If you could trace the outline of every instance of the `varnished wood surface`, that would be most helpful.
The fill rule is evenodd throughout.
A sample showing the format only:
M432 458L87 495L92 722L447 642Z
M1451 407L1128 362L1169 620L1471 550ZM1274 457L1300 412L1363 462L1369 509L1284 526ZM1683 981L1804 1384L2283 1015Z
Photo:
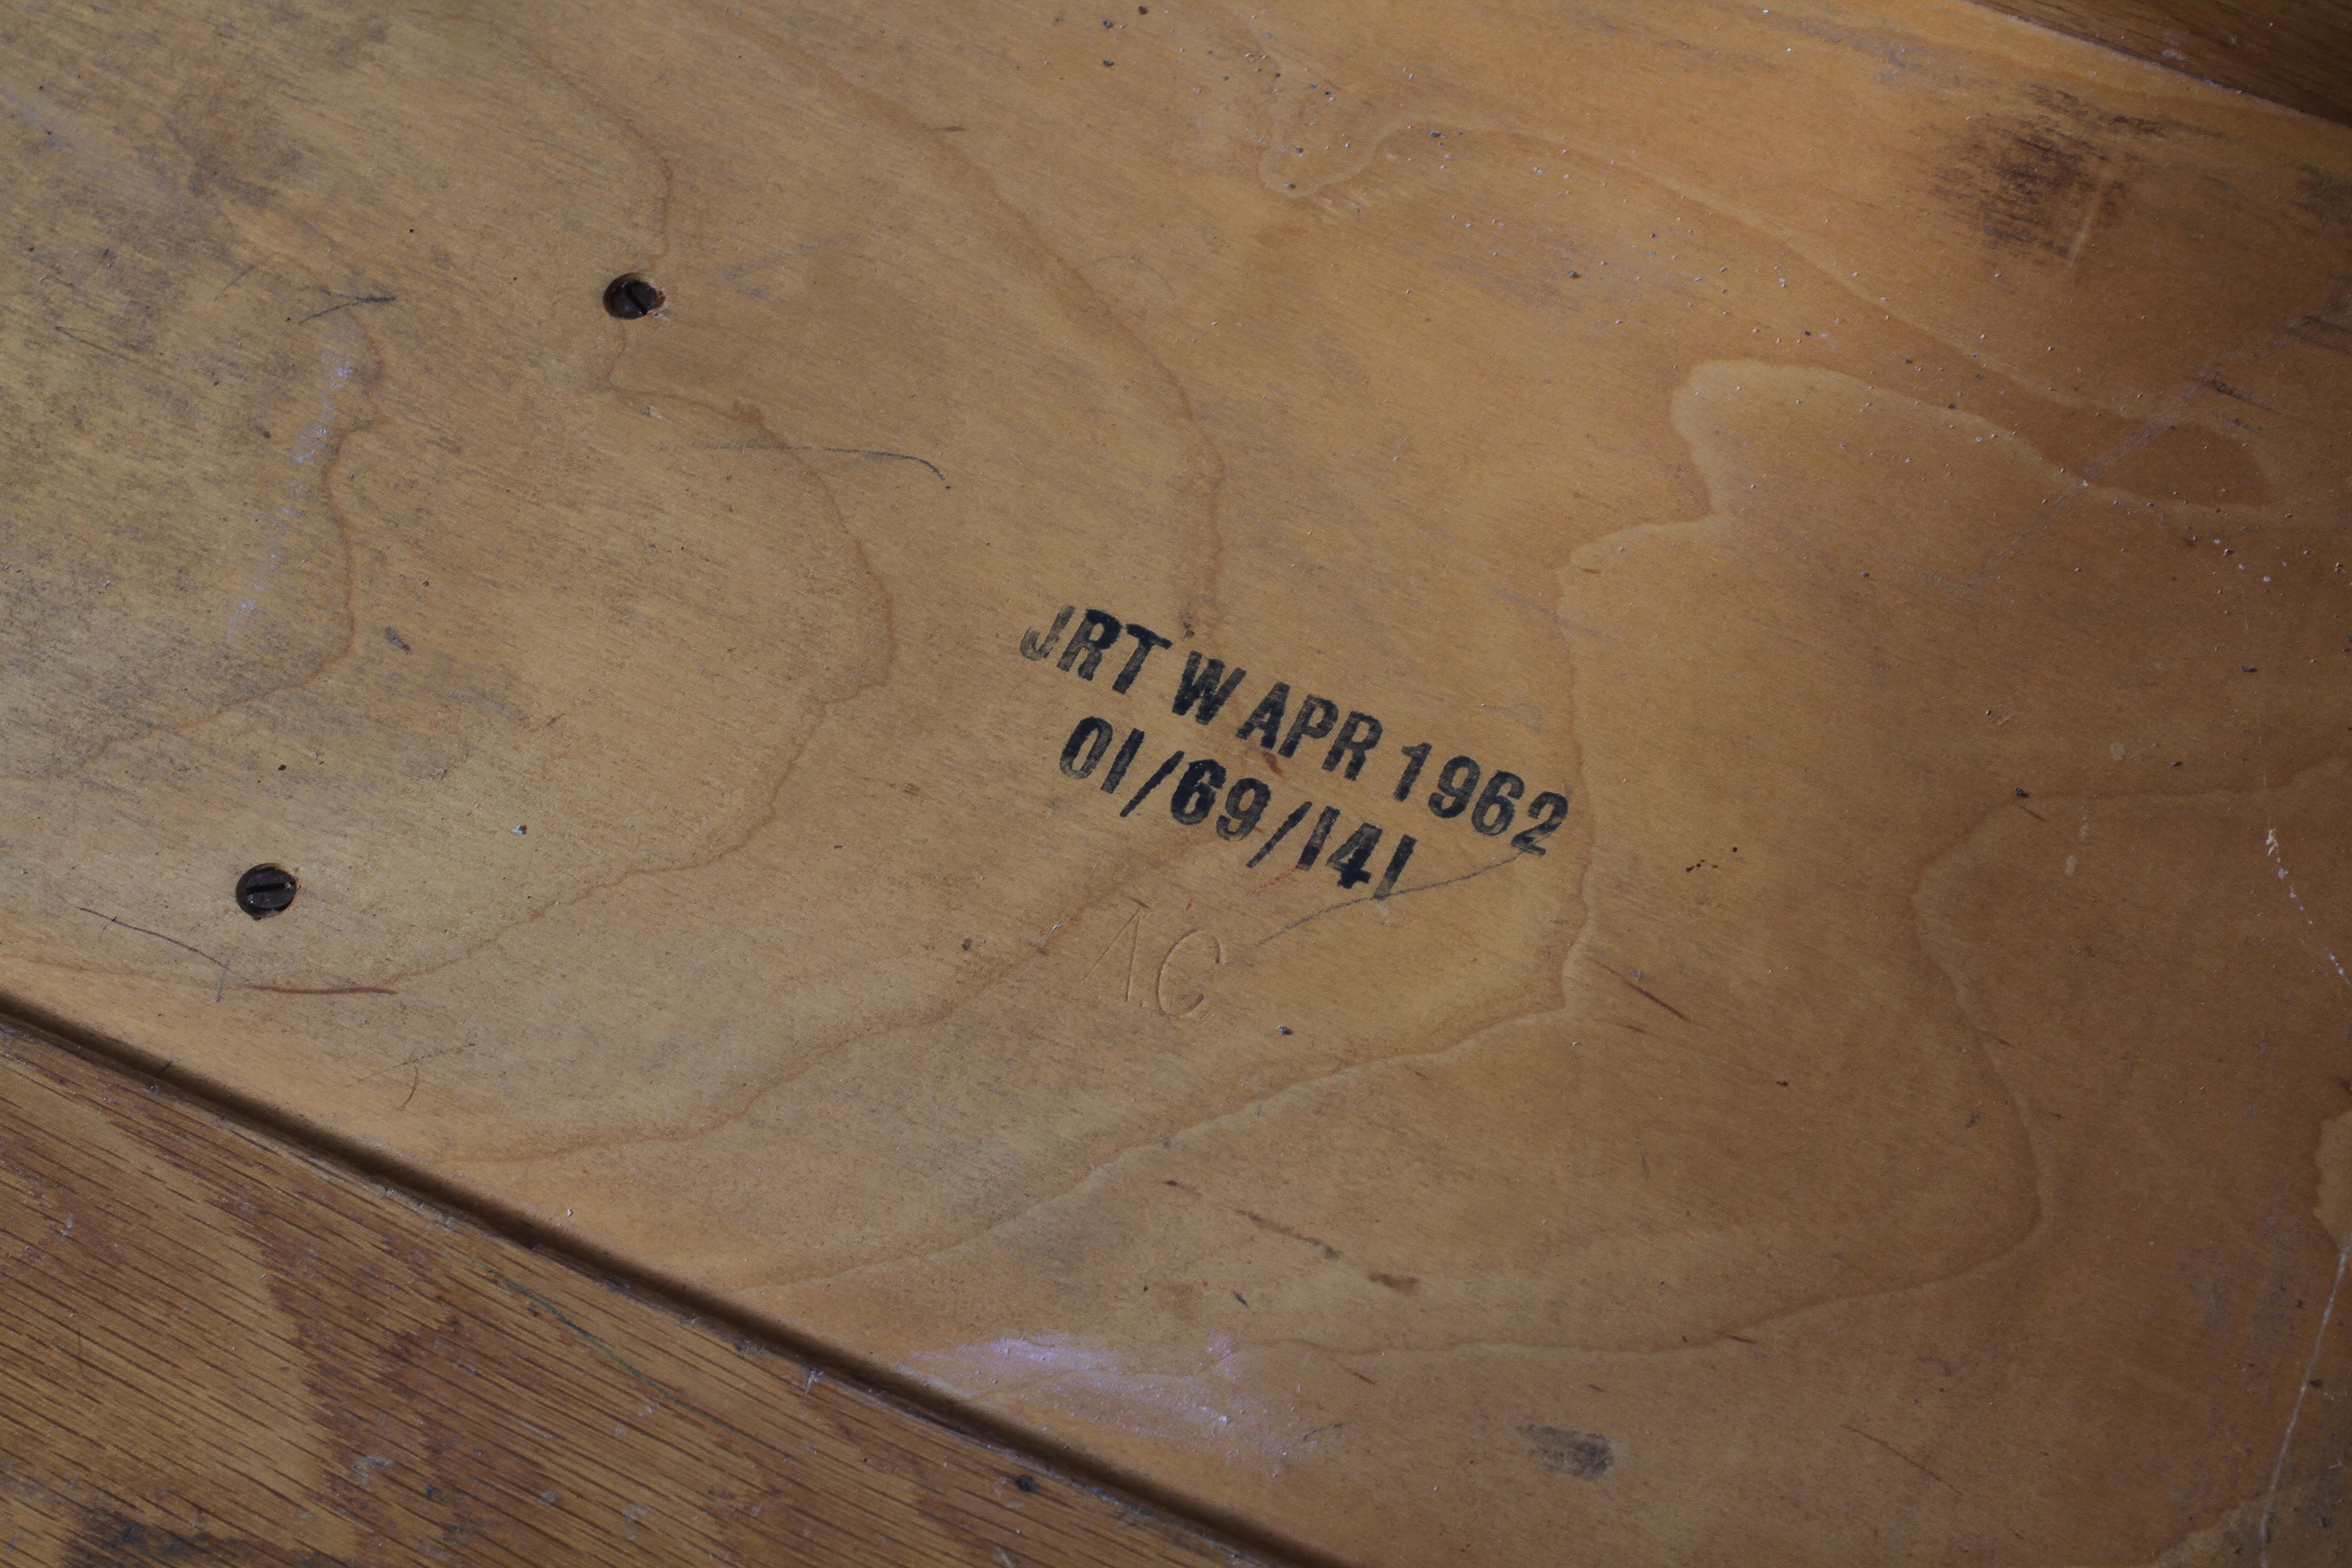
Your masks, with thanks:
M2352 123L2352 6L2340 0L2263 0L2250 5L2234 0L1983 0L1995 8L2243 92L2249 92L2340 123Z
M237 1121L0 1023L0 1561L95 1568L152 1563L877 1563L1097 1567L1263 1562L1016 1451L953 1430L827 1372L506 1241Z
M0 958L14 998L192 1083L219 1087L1252 1530L1352 1562L2116 1563L2329 1559L2340 1514L2352 879L2346 441L2352 378L2352 132L1970 6L1689 4L1555 6L334 5L31 12L5 32L13 308L0 318L6 572L0 574ZM1202 761L1270 791L1268 811L1183 820ZM292 908L255 922L229 892L259 862L300 877ZM667 302L620 321L599 299L635 271ZM1214 659L1234 690L1210 724L1182 689ZM1539 856L1513 849L1546 794L1570 804Z

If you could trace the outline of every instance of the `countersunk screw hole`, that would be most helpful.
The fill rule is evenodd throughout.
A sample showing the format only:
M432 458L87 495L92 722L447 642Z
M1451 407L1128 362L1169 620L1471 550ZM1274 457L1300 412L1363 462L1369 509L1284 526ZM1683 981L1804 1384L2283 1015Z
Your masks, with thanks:
M641 276L632 273L617 277L609 283L604 293L604 304L609 314L623 321L639 319L660 308L665 301L664 293Z
M235 899L237 907L250 917L259 921L287 909L295 899L298 889L297 879L291 873L277 866L265 864L252 867L239 878L236 887Z

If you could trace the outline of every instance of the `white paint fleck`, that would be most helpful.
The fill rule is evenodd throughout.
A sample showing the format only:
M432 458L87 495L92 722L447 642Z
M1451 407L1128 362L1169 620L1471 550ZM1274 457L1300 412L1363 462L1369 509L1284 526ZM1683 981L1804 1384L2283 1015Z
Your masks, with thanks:
M2266 832L2266 852L2277 868L2277 879L2284 884L2289 899L2304 917L2316 945L2331 968L2348 987L2352 987L2352 974L2347 974L2344 966L2326 942L2315 921L2299 897L2282 858L2274 826Z

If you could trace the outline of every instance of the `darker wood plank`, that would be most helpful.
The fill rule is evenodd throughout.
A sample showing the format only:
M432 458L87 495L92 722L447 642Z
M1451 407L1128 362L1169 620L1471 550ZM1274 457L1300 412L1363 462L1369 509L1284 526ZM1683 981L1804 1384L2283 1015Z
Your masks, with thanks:
M2339 123L2352 124L2352 8L2336 0L2279 0L2263 5L2234 4L2228 0L1982 0L1991 7L2229 88L2267 99Z
M62 1563L648 1563L1159 1565L1264 1561L1081 1478L955 1427L853 1380L492 1233L259 1128L0 1020L0 1544L8 1562Z

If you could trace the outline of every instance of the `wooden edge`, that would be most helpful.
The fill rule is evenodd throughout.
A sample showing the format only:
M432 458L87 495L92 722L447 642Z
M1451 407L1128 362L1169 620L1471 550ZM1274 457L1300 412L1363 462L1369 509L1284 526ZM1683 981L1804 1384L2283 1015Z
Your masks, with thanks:
M638 1552L656 1515L669 1521L677 1547L729 1561L796 1561L789 1529L833 1528L803 1544L811 1561L838 1561L851 1528L887 1541L887 1563L1113 1563L1327 1562L1094 1467L594 1252L383 1157L135 1063L105 1043L18 1008L0 1020L0 1184L17 1197L0 1224L0 1524L36 1545L33 1561L134 1563L215 1553L240 1563L376 1561L359 1542L488 1548L502 1530L580 1563L646 1559L599 1553L596 1516L608 1503ZM514 1475L559 1462L569 1472L613 1477L612 1486L520 1488ZM668 1504L614 1501L631 1486Z
M2261 16L2214 0L1976 0L1994 10L2233 90L2241 91L2336 122L2352 125L2352 7L2327 0L2286 0L2264 6Z

